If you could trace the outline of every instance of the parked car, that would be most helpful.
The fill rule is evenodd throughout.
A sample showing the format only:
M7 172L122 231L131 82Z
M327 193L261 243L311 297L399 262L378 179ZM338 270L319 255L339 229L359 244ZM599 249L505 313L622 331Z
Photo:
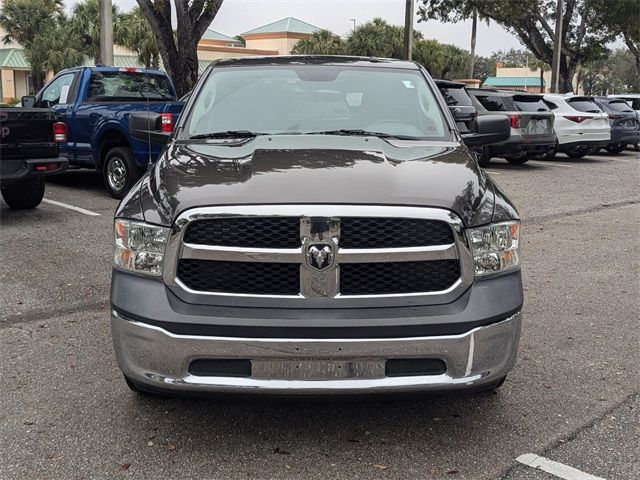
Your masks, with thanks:
M609 98L617 98L622 99L629 103L636 112L638 118L640 121L640 94L617 94L613 95L608 95ZM640 151L640 142L637 142L633 145L636 151Z
M458 129L462 135L473 133L475 129L475 120L477 112L472 100L467 91L464 83L447 80L435 79L434 80L448 107L456 123ZM471 151L478 162L482 161L485 147L482 146Z
M627 145L634 145L640 142L640 122L636 113L626 101L621 99L604 97L595 97L594 101L609 117L609 121L611 128L611 137L609 145L604 148L610 153L619 153L623 151Z
M140 139L131 138L128 131L128 117L131 112L150 111L162 114L162 125L168 132L172 127L174 117L180 112L182 104L176 101L176 93L171 81L165 72L135 68L99 67L70 68L60 72L34 97L23 97L24 106L49 107L54 110L59 120L66 124L68 131L68 141L61 146L61 154L66 157L71 166L96 169L102 173L106 189L114 198L122 198L144 171L149 163L155 161L163 148Z
M554 94L545 94L544 101L555 115L554 128L557 139L557 151L561 152L572 158L581 158L604 147L608 146L611 140L611 129L608 115L601 110L593 101L593 97L585 96L566 96Z
M512 204L471 156L467 148L507 139L510 123L503 115L478 117L475 133L462 138L426 69L415 63L375 58L302 56L218 60L206 70L197 83L172 135L160 132L157 114L134 113L129 116L131 135L144 137L153 129L152 141L169 143L161 158L120 203L115 216L115 250L111 294L111 324L117 362L132 390L168 392L236 392L290 394L341 394L463 389L492 389L502 383L515 360L520 330L523 296L519 261L519 216Z
M500 113L507 115L510 121L511 131L509 139L502 143L485 147L481 164L486 167L492 157L501 157L513 164L523 164L533 157L543 157L554 152L556 145L556 138L553 128L555 117L543 100L543 96L521 92L513 92L490 89L471 89L467 91L475 101L478 116Z
M66 141L66 125L57 122L53 110L40 108L23 109L11 108L0 108L0 188L3 199L11 209L31 209L39 205L44 197L45 189L44 177L61 172L68 167L67 160L59 157L59 143Z

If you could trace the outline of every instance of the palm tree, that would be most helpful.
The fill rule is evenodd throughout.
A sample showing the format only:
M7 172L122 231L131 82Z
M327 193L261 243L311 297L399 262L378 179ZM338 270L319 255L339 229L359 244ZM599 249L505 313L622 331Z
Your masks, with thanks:
M0 7L0 25L8 32L1 40L6 44L17 43L22 45L28 58L35 59L37 51L33 43L45 32L55 28L59 19L62 15L63 9L62 0L4 0ZM35 89L38 90L43 85L46 69L37 62L30 62L32 75ZM49 47L45 43L45 49Z
M99 0L85 0L81 3L77 3L74 8L69 30L83 39L86 54L94 59L95 64L100 62L100 43ZM117 6L113 5L112 9L113 25L113 33L114 43L122 45L124 37L122 26L123 15Z
M143 64L146 68L151 68L158 69L160 62L160 54L158 44L155 36L148 21L144 16L140 7L135 7L132 11L123 15L119 30L120 38L123 46L136 53L137 53L139 62Z
M54 74L63 69L74 66L81 65L86 58L83 49L82 39L77 35L69 31L66 19L62 19L60 23L39 34L31 44L29 48L25 48L25 55L33 69L35 69L43 75L51 70Z
M544 80L544 72L550 70L550 65L532 56L529 60L529 69L532 71L539 71L540 79L540 93L545 93Z
M327 30L323 30L314 33L311 37L302 39L295 44L292 50L292 54L313 54L336 55L343 54L345 51L345 47L344 43L340 37Z

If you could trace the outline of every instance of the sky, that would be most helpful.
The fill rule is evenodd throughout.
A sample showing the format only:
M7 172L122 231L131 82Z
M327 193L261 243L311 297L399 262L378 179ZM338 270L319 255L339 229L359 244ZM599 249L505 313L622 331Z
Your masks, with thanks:
M357 24L365 23L375 17L380 17L392 24L404 24L404 0L225 0L210 28L226 35L233 36L274 21L291 16L341 35L348 34L353 27L354 17ZM435 39L443 43L449 43L468 50L470 46L471 21L454 24L438 22L431 20L427 22L415 23L414 28L421 31L425 37ZM501 27L494 23L490 25L480 22L478 26L476 53L485 57L497 50L507 50L511 48L523 48L516 37L508 33ZM123 10L127 10L136 5L135 0L111 0ZM74 0L67 0L67 6L74 4Z

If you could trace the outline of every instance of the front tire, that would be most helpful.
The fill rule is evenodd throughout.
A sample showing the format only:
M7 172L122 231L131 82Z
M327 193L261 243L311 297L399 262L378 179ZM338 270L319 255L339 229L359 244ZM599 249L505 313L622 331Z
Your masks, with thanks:
M567 152L567 156L573 159L579 159L584 157L588 155L591 151L591 150L587 148L585 149L575 150L571 150Z
M10 208L18 210L25 209L32 209L38 206L41 202L44 196L45 190L45 182L43 178L32 178L34 179L24 180L1 188L2 196Z
M474 155L478 163L482 167L488 167L490 163L491 157L490 147L484 146L474 151Z
M529 161L530 157L526 156L522 156L524 157L517 157L506 158L507 161L511 164L517 165L521 165Z
M614 154L618 154L622 152L625 148L626 146L627 145L622 142L617 142L619 143L610 144L606 147L605 148L609 153Z
M108 192L113 198L122 199L139 178L140 173L135 163L133 153L131 149L127 147L116 147L109 150L106 155L102 170L105 187Z

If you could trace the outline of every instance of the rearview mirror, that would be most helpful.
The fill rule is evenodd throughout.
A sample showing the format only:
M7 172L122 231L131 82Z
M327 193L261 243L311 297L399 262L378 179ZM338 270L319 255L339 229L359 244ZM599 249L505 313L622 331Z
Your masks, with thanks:
M466 146L471 147L477 147L502 142L508 140L510 135L510 123L509 118L505 115L485 115L476 117L476 128L474 133L463 135L463 140Z
M129 133L134 139L161 145L166 145L171 137L171 132L162 131L162 118L160 114L153 112L134 112L129 115Z
M23 108L34 108L36 101L36 97L34 96L22 96L21 99L21 104Z

